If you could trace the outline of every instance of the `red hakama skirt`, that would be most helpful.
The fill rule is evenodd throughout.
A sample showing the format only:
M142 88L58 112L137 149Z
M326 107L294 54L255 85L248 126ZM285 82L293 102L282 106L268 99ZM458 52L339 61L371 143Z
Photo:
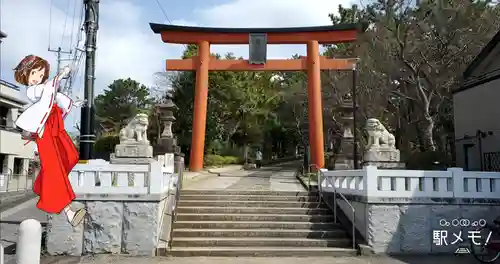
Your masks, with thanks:
M64 126L62 110L54 103L45 125L43 134L41 138L37 136L35 141L37 146L41 164L41 170L36 179L32 190L40 197L37 206L39 209L48 213L59 213L75 199L75 195L72 188L68 175L79 160L79 156L76 148L70 137L65 130Z

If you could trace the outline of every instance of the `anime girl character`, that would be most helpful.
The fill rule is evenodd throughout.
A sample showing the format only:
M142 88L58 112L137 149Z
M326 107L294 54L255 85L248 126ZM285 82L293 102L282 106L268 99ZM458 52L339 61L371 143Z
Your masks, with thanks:
M30 140L36 142L41 164L41 170L34 183L33 190L39 197L37 207L41 210L53 214L64 212L70 224L76 226L82 221L86 213L85 209L73 211L70 206L75 197L68 175L79 159L78 152L71 139L65 130L63 120L73 107L81 107L86 101L74 101L62 93L58 92L59 82L70 73L70 68L66 67L53 80L48 80L50 66L48 62L42 58L34 55L28 55L20 62L14 70L14 77L17 82L27 86L26 92L28 98L32 103L18 118L15 123L20 128L27 134Z

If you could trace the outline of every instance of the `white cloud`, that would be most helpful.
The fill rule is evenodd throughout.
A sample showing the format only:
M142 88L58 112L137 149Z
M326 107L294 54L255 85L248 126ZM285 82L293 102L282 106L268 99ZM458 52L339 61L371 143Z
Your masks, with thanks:
M195 10L196 15L200 17L200 22L203 26L224 27L240 27L244 28L259 27L299 27L331 25L328 13L337 12L339 4L346 5L352 2L349 0L244 0L236 0L224 4L211 7L207 9ZM273 58L287 58L297 53L303 55L307 54L305 45L270 45L268 49L268 57ZM221 45L212 47L212 51L222 53L232 52L239 56L248 57L248 45L233 45L231 46Z
M146 9L146 5L140 5L141 1L134 2L123 0L100 1L100 15L96 64L96 92L99 93L115 79L129 77L147 85L153 84L155 72L163 70L166 58L178 58L185 46L162 43L159 35L154 34L149 27L151 12L161 12L154 8ZM67 33L62 43L65 50L69 49L69 35L74 3L82 4L77 0L1 0L0 13L1 29L9 36L2 42L0 78L13 82L12 68L26 55L35 54L48 60L53 67L52 75L55 71L56 59L55 54L46 50L50 41L51 48L57 48L61 43L63 32ZM228 27L293 27L326 25L330 24L328 13L335 12L339 4L348 4L350 0L236 0L231 2L204 9L195 9L193 13L180 17L197 17L194 21L180 18L172 22L177 25ZM268 54L270 58L286 58L296 53L305 54L305 45L282 45L269 47ZM211 51L221 53L233 52L237 56L248 57L248 45L240 46L214 46ZM74 85L80 96L83 96L83 80L81 72ZM77 110L73 115L76 120L80 118ZM69 2L69 14L69 20L65 12ZM81 65L80 72L84 71ZM49 23L51 26L49 35Z

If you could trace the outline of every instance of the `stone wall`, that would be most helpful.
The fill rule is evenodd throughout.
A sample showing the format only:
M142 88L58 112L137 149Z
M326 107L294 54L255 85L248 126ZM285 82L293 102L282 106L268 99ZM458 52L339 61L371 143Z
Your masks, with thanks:
M49 224L47 230L47 250L50 255L69 255L78 256L86 254L128 254L136 256L153 256L158 244L160 228L161 215L165 204L161 201L113 201L85 201L73 202L72 208L78 209L84 206L87 208L87 215L84 223L76 227L72 227L68 222L64 214L52 215L49 218Z
M442 227L439 221L443 219L450 222L454 219L468 219L471 223L483 219L489 223L500 215L500 199L493 200L477 199L466 199L452 198L446 199L410 198L386 198L368 199L364 196L354 195L345 195L355 210L356 228L364 239L366 244L370 247L373 253L380 254L426 254L453 253L461 245L469 245L468 232L477 228L472 226ZM441 230L447 231L448 235L447 241L448 245L436 245L433 241L433 232ZM339 198L337 200L338 207L352 223L352 211L345 201ZM333 193L326 193L325 198L329 204L333 206ZM455 238L454 234L459 235L461 231L462 242L451 245Z

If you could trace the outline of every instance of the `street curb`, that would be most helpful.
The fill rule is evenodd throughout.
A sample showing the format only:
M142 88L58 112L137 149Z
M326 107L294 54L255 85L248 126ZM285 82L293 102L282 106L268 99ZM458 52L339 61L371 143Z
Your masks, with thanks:
M31 192L32 193L26 193L26 195L17 199L10 200L0 203L0 213L2 216L3 217L6 213L6 212L31 200L37 196L37 195Z
M28 199L28 198L22 202L17 203L17 204L12 206L9 208L7 208L1 212L1 218L5 218L31 206L35 206L37 201L37 198L35 194L33 194L33 196Z

